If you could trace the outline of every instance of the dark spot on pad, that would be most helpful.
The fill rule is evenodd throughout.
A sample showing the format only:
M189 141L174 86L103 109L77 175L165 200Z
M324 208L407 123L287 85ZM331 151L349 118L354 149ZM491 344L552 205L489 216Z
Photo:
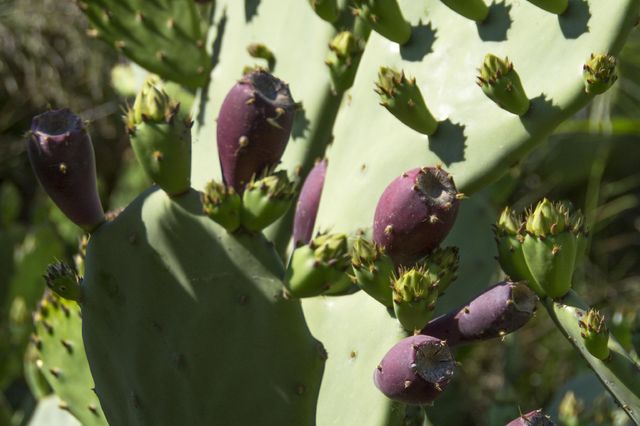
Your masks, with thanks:
M295 139L304 137L308 130L310 125L310 120L306 116L304 109L299 109L296 113L293 124L292 129L292 138Z
M440 123L435 134L429 137L429 150L436 154L439 158L446 166L450 166L452 163L464 161L465 155L466 137L464 133L465 126L457 123L453 123L448 119Z
M561 120L560 115L562 110L554 104L544 93L530 100L531 103L530 108L520 119L524 127L531 133L540 128L555 127Z
M507 39L507 33L511 26L512 21L509 13L511 9L511 5L507 5L503 2L499 3L493 3L489 8L489 13L485 21L476 24L479 36L483 41L503 41Z
M250 22L253 18L253 17L257 15L257 10L260 3L260 0L245 0L245 22Z
M417 62L422 61L425 56L433 51L433 47L436 37L436 31L430 23L426 24L421 23L416 26L412 27L412 35L410 40L407 44L400 46L400 55L404 60Z
M99 275L99 282L103 288L103 289L111 299L117 299L115 298L123 299L123 298L119 291L119 287L114 277L108 273L102 271Z
M567 9L558 19L563 35L568 39L575 39L589 31L589 26L588 24L591 17L589 6L586 0L569 0L569 4Z

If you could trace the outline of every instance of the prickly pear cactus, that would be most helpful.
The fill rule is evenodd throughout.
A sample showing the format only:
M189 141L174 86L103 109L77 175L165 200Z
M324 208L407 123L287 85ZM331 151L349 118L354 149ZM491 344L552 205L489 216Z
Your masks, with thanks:
M35 333L32 337L31 342L37 353L35 363L51 387L61 400L59 404L60 408L71 413L86 426L102 426L108 424L93 388L94 386L85 353L81 332L81 315L79 306L76 302L63 299L51 292L47 291L34 314Z
M474 197L461 203L458 219L447 242L460 248L459 278L437 306L437 313L451 309L486 285L496 266L487 255L493 248L489 225L493 219L479 190L500 176L558 125L592 98L594 91L585 91L584 72L592 79L605 74L607 85L615 80L607 73L590 73L584 66L593 54L616 54L637 16L639 0L622 0L613 4L590 0L573 0L552 13L535 5L543 2L508 1L487 5L481 2L392 0L337 1L338 16L324 2L237 0L216 1L207 43L213 68L205 85L198 53L166 76L191 87L202 86L193 116L191 186L202 190L213 177L220 182L226 157L218 155L220 133L216 121L229 88L254 66L266 67L287 83L298 106L290 141L280 166L294 181L304 176L319 156L329 158L314 231L353 236L358 232L371 236L375 207L386 186L405 171L442 164L455 180L458 190ZM302 302L283 297L284 267L274 248L261 232L229 232L204 213L201 195L194 190L172 196L154 188L141 195L114 220L101 225L90 238L82 287L83 335L98 395L110 424L239 424L400 425L412 415L413 409L386 398L374 385L372 377L388 349L408 335L387 308L364 292L308 298ZM144 28L149 17L156 27L164 22L163 35L185 19L184 10L170 9L166 1L115 7L111 13L106 2L92 1L87 13L108 30L126 34L135 19ZM187 52L156 50L157 39L145 34L155 59L127 50L127 41L109 34L104 37L149 69ZM283 249L291 234L290 223L284 220L265 232ZM476 86L477 70L488 53L504 59L505 65L480 74L482 88ZM374 85L382 68L402 73L384 91ZM351 31L359 48L340 51L336 36L345 29ZM339 67L357 67L352 88L336 77ZM195 32L187 34L185 46L201 47ZM394 84L403 84L403 99L394 99ZM417 113L409 106L420 98L422 102ZM242 149L248 141L240 136L235 142ZM509 96L517 79L522 86ZM513 100L517 108L504 108Z
M334 28L318 17L302 1L293 0L276 4L265 2L248 2L258 7L248 8L235 1L222 1L210 38L235 39L234 45L222 43L207 94L203 92L195 119L193 182L197 187L220 173L210 166L216 159L214 118L223 96L244 66L253 62L239 46L257 41L268 45L277 60L274 72L289 83L295 99L303 104L304 132L294 133L281 166L291 173L299 167L307 171L322 144L326 144L332 134L326 177L315 230L352 233L361 228L370 233L376 204L386 185L406 170L440 163L452 174L460 191L470 195L497 178L562 122L592 98L584 91L583 66L593 53L617 53L636 18L639 2L634 0L607 4L595 1L572 0L563 15L557 15L526 1L491 3L486 19L479 23L456 13L450 6L437 1L398 1L404 18L411 24L412 38L402 46L372 31L361 59L353 87L345 93L331 134L327 129L339 103L331 89L330 74L322 62ZM304 300L305 314L313 334L326 344L329 355L319 399L317 420L319 424L394 424L398 409L372 387L370 373L391 343L404 336L398 325L376 301L358 294L350 296ZM380 67L391 67L414 79L430 112L439 123L432 137L413 130L384 108L374 89ZM450 239L460 244L461 271L455 295L449 294L437 309L451 309L486 285L471 272L478 261L491 271L490 259L476 247L481 238L463 234L478 222L472 211L482 210L481 197L464 202ZM526 113L520 116L501 108L476 85L477 70L488 53L510 60L531 103ZM282 37L276 28L281 26L297 37ZM334 333L345 324L350 326L341 333ZM304 32L297 27L304 21ZM254 13L246 20L250 8Z

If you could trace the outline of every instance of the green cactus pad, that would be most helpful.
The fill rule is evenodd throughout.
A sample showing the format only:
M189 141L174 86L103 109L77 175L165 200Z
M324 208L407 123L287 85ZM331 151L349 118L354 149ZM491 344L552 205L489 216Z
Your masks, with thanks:
M98 395L110 423L115 425L304 424L314 417L318 391L324 363L322 347L309 333L298 301L283 299L281 277L285 271L271 245L260 235L232 235L204 215L199 193L192 191L180 197L170 198L161 190L143 193L114 220L106 224L92 236L87 251L83 309L83 335Z
M374 386L372 377L376 367L387 351L402 338L406 337L406 333L395 318L376 301L364 292L358 292L352 295L339 297L303 299L304 312L313 334L322 341L329 343L326 369L318 402L316 424L320 426L335 425L400 426L404 419L404 408L386 397ZM363 321L353 321L354 318L367 319Z
M140 0L121 1L101 0L79 0L78 4L88 17L92 28L88 33L101 38L142 66L166 79L174 81L191 88L203 86L207 80L211 62L205 50L204 36L201 32L200 19L194 2L189 0L156 0L152 1Z
M85 426L103 426L108 424L96 395L93 390L93 382L86 356L82 336L80 308L76 302L63 299L48 291L41 301L34 315L35 334L32 339L32 344L36 350L38 358L35 363L42 373L51 387L61 400L60 406L71 413Z
M561 301L553 301L548 298L544 300L544 304L554 322L567 339L573 345L624 410L636 424L640 423L640 365L626 353L620 344L611 336L608 341L609 357L604 360L599 359L591 354L582 337L583 329L578 323L586 316L588 306L571 290Z

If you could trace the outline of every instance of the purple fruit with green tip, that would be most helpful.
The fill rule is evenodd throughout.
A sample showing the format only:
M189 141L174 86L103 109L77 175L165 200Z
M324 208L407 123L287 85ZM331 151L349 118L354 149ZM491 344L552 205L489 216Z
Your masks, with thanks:
M414 335L401 340L389 350L374 372L374 381L379 390L389 398L403 403L420 405L432 403L440 394L451 380L456 364L446 342L434 337L422 335Z
M407 171L388 185L378 202L374 217L373 238L376 243L384 247L387 253L397 265L410 265L434 250L445 238L454 224L458 209L460 196L450 174L438 167L424 167Z
M323 160L317 162L306 178L300 193L296 207L293 228L293 238L295 247L301 245L308 244L311 239L316 217L318 210L326 173L327 164L327 160Z
M493 285L467 303L448 313L430 321L421 333L429 336L433 336L447 341L450 346L501 337L518 329L528 322L533 315L538 298L532 290L523 282L510 282L506 281Z
M30 135L27 141L27 151L33 169L39 181L52 200L69 219L87 231L91 231L104 221L104 213L97 190L96 167L92 142L81 118L66 109L47 111L33 118Z
M291 131L294 117L297 106L291 96L288 85L263 70L256 70L246 75L232 87L222 104L217 122L217 144L224 182L235 189L239 194L243 193L244 187L254 175L259 176L278 163L286 147Z
M540 410L535 410L525 414L510 422L505 426L553 426L556 424Z

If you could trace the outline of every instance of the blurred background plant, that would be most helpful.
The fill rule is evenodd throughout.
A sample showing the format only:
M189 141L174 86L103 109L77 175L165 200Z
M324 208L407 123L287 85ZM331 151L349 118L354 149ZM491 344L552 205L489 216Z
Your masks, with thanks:
M63 217L41 192L30 169L24 148L24 135L33 116L49 108L68 107L89 121L98 164L100 194L107 210L124 206L150 183L134 163L120 116L147 73L124 62L112 48L87 36L85 18L71 0L0 0L0 425L69 425L78 423L59 408L38 368L33 348L28 344L32 329L31 315L44 291L42 272L54 258L70 261L78 250L79 231ZM640 320L637 307L640 300L640 168L640 34L635 30L618 61L620 78L614 88L560 127L555 134L489 189L496 216L506 203L520 209L545 196L551 199L567 199L584 210L592 229L589 255L574 285L590 304L604 312L615 335L635 356L640 344ZM545 407L560 425L623 425L628 421L586 366L555 328L547 315L539 315L528 326L498 342L491 341L462 349L456 357L465 366L431 412L434 425L502 425L519 413L519 408ZM184 107L190 105L191 93L174 85L171 90L180 97Z

